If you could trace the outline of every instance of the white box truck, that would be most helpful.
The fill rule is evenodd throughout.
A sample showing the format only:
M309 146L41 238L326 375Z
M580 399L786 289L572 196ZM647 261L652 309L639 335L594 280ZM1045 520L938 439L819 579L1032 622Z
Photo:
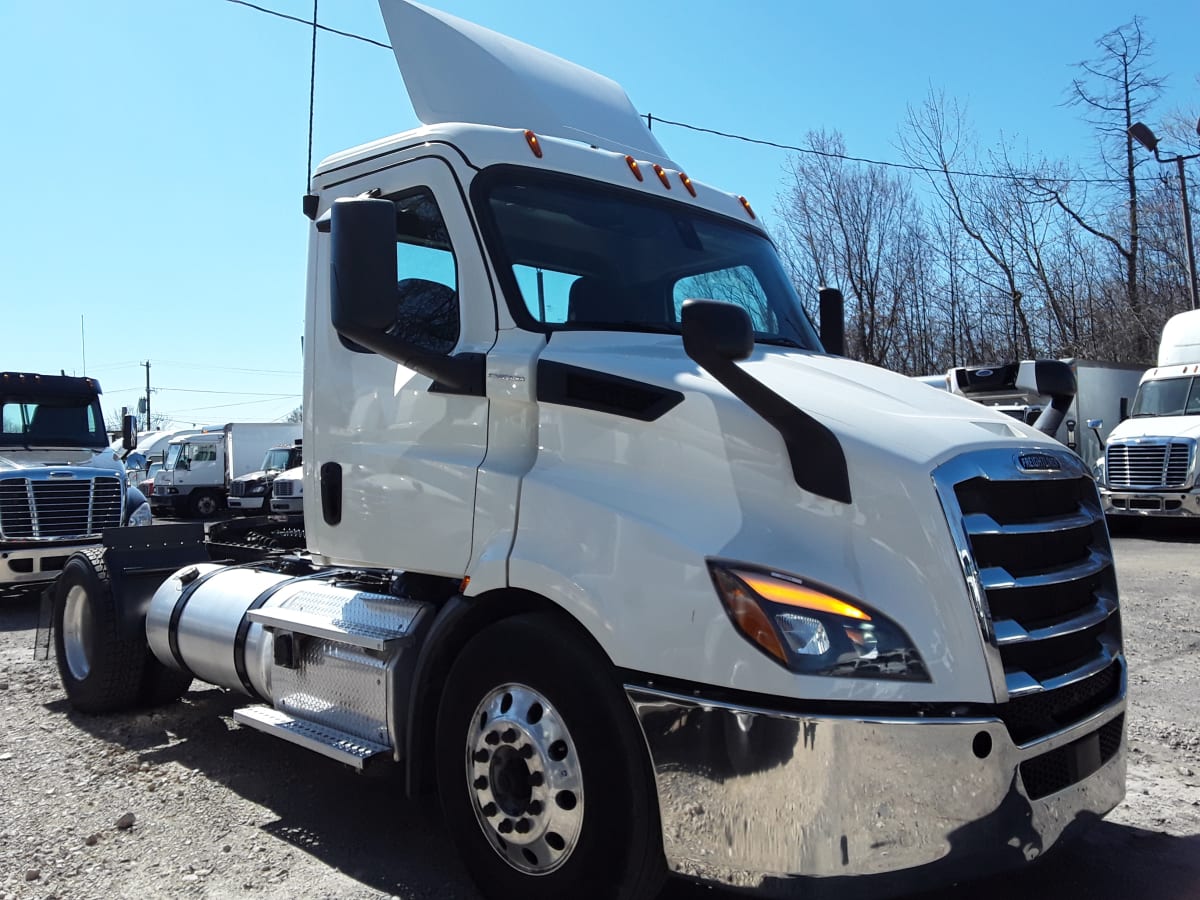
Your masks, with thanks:
M18 372L0 372L0 592L48 584L56 578L67 560L77 549L99 543L104 529L150 523L150 509L143 495L127 485L121 456L109 444L100 402L101 385L93 378ZM136 445L132 416L124 421L124 447Z
M174 438L168 443L162 468L155 475L151 503L154 514L188 515L203 518L213 515L226 506L230 486L235 479L258 469L268 451L282 443L291 443L300 438L301 426L297 423L231 423Z
M1164 326L1156 366L1143 374L1128 418L1113 428L1097 469L1105 512L1112 516L1155 517L1200 517L1200 460L1196 449L1200 442L1200 309L1174 315Z
M487 898L652 898L670 870L752 887L839 891L879 879L922 886L1028 863L1124 796L1126 677L1113 558L1094 480L1075 454L1025 424L900 376L825 352L764 229L744 199L691 180L647 131L620 86L591 72L449 15L399 0L382 0L384 17L422 128L331 156L317 168L305 206L312 219L305 336L304 521L308 549L231 567L178 540L179 525L149 529L161 546L119 544L71 559L57 598L86 597L98 622L127 622L120 652L92 643L88 677L59 666L68 699L80 711L105 712L180 695L192 676L246 695L235 720L358 769L398 765L412 794L435 790L463 861ZM55 636L60 659L84 642L61 626Z

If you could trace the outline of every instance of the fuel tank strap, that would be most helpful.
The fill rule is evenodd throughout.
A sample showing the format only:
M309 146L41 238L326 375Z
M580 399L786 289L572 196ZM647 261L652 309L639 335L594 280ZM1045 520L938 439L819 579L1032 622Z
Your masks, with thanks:
M251 611L259 609L280 590L301 581L333 577L340 573L336 571L321 570L279 581L260 593L244 612L238 626L233 645L233 660L236 673L243 687L250 696L264 703L270 704L270 700L264 697L255 689L249 676L244 652L252 622L248 616Z

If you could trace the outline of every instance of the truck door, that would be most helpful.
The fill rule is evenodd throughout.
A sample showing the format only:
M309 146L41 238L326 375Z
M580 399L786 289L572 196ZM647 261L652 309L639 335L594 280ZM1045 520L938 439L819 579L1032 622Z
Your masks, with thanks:
M458 392L344 339L331 327L329 311L329 237L317 236L315 310L310 306L306 341L312 346L306 367L306 396L311 398L312 419L306 415L305 456L311 455L316 482L305 507L309 545L323 556L339 562L453 575L463 574L470 558L477 474L487 448L487 398ZM428 155L338 187L337 194L358 194L372 189L396 203L398 280L392 333L440 353L487 352L496 339L495 302L475 230L463 204L465 194L447 162Z

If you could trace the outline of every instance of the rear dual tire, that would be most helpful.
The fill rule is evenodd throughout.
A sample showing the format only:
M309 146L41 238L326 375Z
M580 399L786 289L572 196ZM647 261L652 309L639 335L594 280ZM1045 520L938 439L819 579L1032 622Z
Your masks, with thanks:
M73 554L59 576L54 588L52 616L56 662L64 689L71 706L81 712L96 714L160 705L178 699L190 685L192 678L167 667L152 655L143 628L132 628L124 620L110 581L102 547Z

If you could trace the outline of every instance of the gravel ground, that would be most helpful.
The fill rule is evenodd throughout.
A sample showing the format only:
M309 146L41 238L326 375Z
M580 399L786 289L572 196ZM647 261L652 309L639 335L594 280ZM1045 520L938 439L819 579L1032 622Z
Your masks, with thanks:
M459 867L431 802L408 802L393 776L361 777L314 754L233 723L232 711L244 701L235 695L196 684L183 701L150 713L87 718L69 710L52 663L33 659L37 601L29 598L0 600L0 900L130 897L378 898L479 900ZM1195 575L1200 529L1142 528L1115 540L1130 672L1128 800L1082 839L1023 872L990 881L921 895L922 900L1090 897L1105 900L1155 896L1161 900L1200 899L1200 582ZM730 892L678 881L669 884L661 900L725 900Z

